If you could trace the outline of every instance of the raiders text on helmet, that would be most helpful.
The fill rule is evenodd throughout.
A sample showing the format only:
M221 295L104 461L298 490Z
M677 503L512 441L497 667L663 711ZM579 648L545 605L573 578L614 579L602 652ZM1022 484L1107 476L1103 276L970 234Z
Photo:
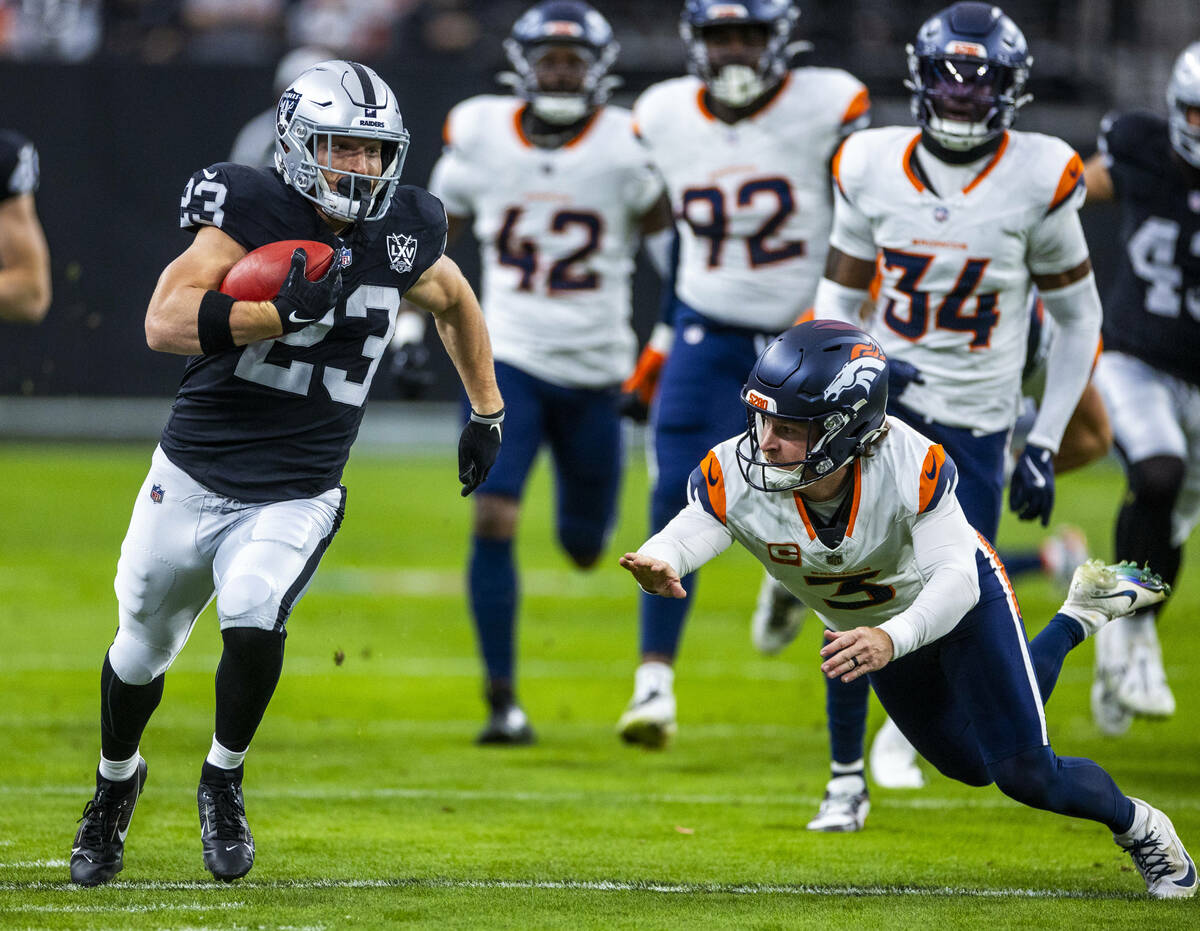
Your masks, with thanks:
M333 218L354 222L377 219L386 213L406 156L409 140L393 91L373 70L356 62L333 60L317 64L297 77L281 96L277 109L275 165L287 183ZM382 168L379 176L335 169L330 164L334 136L379 140L382 146ZM332 188L321 169L338 175Z

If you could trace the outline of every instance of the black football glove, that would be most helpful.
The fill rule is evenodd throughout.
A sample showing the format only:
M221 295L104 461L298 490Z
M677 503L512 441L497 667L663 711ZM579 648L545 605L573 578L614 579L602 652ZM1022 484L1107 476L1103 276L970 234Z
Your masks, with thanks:
M1019 457L1010 481L1010 508L1022 520L1040 519L1042 526L1048 526L1054 502L1055 488L1052 454L1050 450L1028 443Z
M888 361L888 397L892 400L897 400L910 383L924 384L924 379L919 370L916 366L906 361L890 357Z
M430 354L422 342L409 342L401 345L393 352L390 364L390 373L400 396L407 400L413 400L422 396L435 382L435 376L429 367Z
M309 281L305 274L307 258L304 249L298 248L293 253L289 273L273 303L277 310L284 334L300 330L320 320L338 301L342 288L341 268L335 258L328 271L317 281Z
M503 407L499 412L489 415L480 415L473 410L460 436L458 453L459 463L459 480L464 486L460 493L465 498L483 483L496 459L500 449L502 436L501 427L505 413Z

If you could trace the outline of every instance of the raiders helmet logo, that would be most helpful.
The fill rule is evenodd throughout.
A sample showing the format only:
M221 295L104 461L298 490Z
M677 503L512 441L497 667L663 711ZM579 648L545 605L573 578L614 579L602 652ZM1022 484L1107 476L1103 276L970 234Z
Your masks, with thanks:
M279 102L277 112L277 134L281 136L287 132L298 104L301 99L301 94L289 88L282 95Z

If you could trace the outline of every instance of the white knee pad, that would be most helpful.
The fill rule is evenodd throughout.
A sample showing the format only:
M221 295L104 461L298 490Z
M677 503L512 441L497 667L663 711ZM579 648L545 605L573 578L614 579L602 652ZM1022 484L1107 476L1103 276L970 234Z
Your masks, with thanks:
M248 571L236 575L221 585L217 595L217 609L222 627L235 626L261 627L265 623L273 625L278 609L278 598L276 594L276 583L262 572Z
M118 632L109 650L109 660L113 670L121 681L130 685L145 685L164 673L169 667L178 651L177 648L158 646L144 643L122 628Z

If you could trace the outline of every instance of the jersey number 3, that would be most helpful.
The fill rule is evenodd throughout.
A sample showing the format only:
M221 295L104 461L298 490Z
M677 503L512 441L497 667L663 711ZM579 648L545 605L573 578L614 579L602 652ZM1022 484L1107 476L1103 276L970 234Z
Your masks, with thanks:
M387 331L381 335L368 335L364 341L362 356L370 361L362 383L351 381L347 370L326 365L321 374L321 383L333 401L361 408L365 402L376 370L393 332L401 297L397 288L373 285L360 285L345 301L346 318L368 318L370 309L387 313ZM332 326L335 309L331 309L321 320L303 329L279 338L255 342L246 346L235 369L235 375L246 380L297 395L308 396L316 365L294 359L287 363L267 361L268 354L277 345L300 347L312 346L324 340Z

